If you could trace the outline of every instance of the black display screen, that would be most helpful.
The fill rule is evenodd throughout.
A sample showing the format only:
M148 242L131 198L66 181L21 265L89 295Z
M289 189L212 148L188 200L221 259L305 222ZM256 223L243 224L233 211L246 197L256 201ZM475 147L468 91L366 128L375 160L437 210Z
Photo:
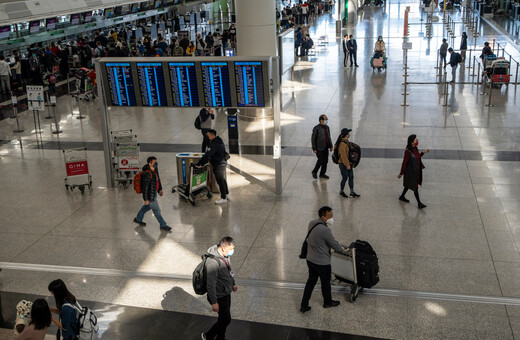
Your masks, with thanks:
M229 83L229 74L227 62L201 62L202 74L202 79L204 88L205 106L220 107L231 106L231 93Z
M140 87L141 98L143 106L168 106L167 102L165 84L162 63L137 63L137 67Z
M108 83L110 92L111 104L117 106L136 106L136 101L130 63L106 63L106 67L108 78Z
M262 66L262 62L258 61L259 62L234 62L235 70L237 98L238 106L249 107L261 107L265 106L264 89L264 83Z
M184 63L180 62L169 63L169 70L172 89L173 101L173 106L184 107L199 106L199 99L196 75L195 64L191 62Z

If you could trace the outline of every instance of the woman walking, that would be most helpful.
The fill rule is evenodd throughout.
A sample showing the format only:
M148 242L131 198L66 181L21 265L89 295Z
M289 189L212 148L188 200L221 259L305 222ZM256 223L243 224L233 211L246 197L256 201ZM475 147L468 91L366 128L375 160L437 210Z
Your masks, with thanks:
M404 174L403 184L404 188L399 200L405 202L409 202L405 195L409 189L413 191L418 204L418 208L422 209L426 207L420 200L418 189L419 185L422 185L422 170L424 166L422 162L422 156L431 151L427 149L423 152L419 152L417 148L419 142L415 134L411 134L408 138L407 144L402 164L401 171L398 176L399 180Z
M347 198L349 197L344 191L345 185L348 179L350 191L350 196L354 198L361 196L354 192L354 172L348 157L349 153L349 147L350 147L348 139L352 130L345 128L343 128L336 144L338 149L339 161L339 166L342 177L340 188L340 196Z
M53 281L49 284L48 289L54 296L56 304L56 308L50 308L51 312L59 315L60 322L53 319L53 322L61 329L61 335L63 340L75 340L78 338L79 334L76 309L71 305L76 305L76 298L67 288L65 284L61 279L58 279ZM61 339L58 335L57 339Z

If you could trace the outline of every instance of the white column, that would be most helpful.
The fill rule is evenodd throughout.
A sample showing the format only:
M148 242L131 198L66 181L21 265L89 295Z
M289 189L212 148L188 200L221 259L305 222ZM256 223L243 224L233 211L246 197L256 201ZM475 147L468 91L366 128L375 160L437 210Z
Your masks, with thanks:
M277 45L276 22L276 11L275 0L237 0L235 4L237 36L237 54L240 56L277 56Z

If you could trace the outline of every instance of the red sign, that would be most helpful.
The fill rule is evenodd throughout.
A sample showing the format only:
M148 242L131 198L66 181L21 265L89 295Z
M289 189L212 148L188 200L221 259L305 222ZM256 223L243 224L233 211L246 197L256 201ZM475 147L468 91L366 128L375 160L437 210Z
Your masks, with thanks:
M71 176L86 175L88 174L88 167L87 160L82 161L66 163L67 172L67 176Z

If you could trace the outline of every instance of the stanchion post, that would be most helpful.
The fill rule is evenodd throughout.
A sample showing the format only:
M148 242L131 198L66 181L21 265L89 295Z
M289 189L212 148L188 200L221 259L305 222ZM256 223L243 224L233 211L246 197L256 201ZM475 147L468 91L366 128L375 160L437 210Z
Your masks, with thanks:
M52 119L53 117L52 115L51 117L50 110L49 111L48 107L46 107L47 115L46 117L45 115L45 119ZM50 97L48 92L49 91L45 92L46 102L49 103L50 101Z
M447 76L447 72L445 69L444 74L444 94L443 92L444 98L444 104L441 106L445 107L449 106L448 103L448 95L449 91L448 90Z
M13 130L13 133L20 133L24 131L24 129L21 129L19 119L17 106L15 105L13 105L13 110L14 116L16 123L16 130Z
M491 104L492 89L492 85L493 84L489 83L489 91L488 104L484 105L487 107L492 107L495 105Z
M439 69L440 68L439 55L439 50L437 50L437 57L435 69Z
M492 47L493 45L492 50L495 51L495 39L493 39L493 43Z
M515 84L515 89L518 84L518 76L519 66L519 62L516 62L517 66L516 69Z
M407 64L407 54L408 50L406 49L404 50L405 54L405 66L404 70L405 70L403 77L404 77L404 93L403 91L404 100L403 104L400 105L404 107L410 106L407 103L407 97L408 93L407 92L407 79L408 75L407 72L408 69Z

